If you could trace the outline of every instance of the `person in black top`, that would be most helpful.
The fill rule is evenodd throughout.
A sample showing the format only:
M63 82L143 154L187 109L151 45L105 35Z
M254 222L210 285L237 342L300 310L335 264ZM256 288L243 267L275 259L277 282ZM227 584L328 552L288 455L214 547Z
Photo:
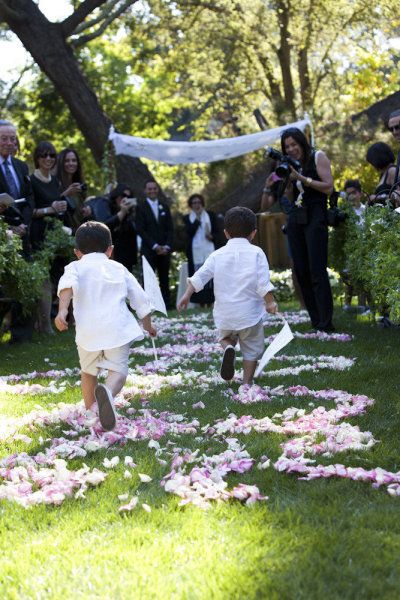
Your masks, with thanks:
M389 145L383 142L378 142L373 144L368 148L366 156L367 162L373 166L379 174L380 178L374 194L369 197L368 205L380 204L385 205L390 201L390 193L395 180L396 168L395 161L395 157L393 152Z
M313 329L327 332L335 331L332 321L333 309L332 294L327 271L328 244L327 199L333 189L333 180L329 159L323 151L314 151L303 132L297 128L288 128L283 131L281 138L282 153L298 161L301 166L297 171L290 165L290 177L280 190L280 194L287 196L291 203L288 213L287 232L294 268ZM267 193L268 187L264 191L266 199L270 198L270 203L274 202L274 196ZM273 183L272 175L271 182L267 179L267 186Z
M101 222L107 225L110 229L114 248L112 258L123 265L132 273L133 266L137 264L137 235L135 221L136 203L136 199L132 197L132 192L128 185L120 182L111 191L109 195L96 197L88 199L84 204L82 209L82 213L87 220L92 220Z

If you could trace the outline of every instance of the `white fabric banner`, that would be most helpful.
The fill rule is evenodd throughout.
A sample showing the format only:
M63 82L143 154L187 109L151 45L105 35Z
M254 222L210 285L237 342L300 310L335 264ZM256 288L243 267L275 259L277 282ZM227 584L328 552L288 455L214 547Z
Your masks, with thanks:
M146 158L156 161L164 162L171 165L195 163L206 163L229 159L255 151L274 143L280 136L283 131L289 127L296 127L302 130L311 125L311 121L306 117L305 119L276 128L252 134L216 140L189 142L163 141L125 135L116 133L111 126L109 140L113 142L116 154L124 154L129 156Z
M150 300L151 305L153 309L162 313L166 316L168 316L165 303L163 298L161 292L159 285L158 280L152 268L146 258L142 256L143 277L144 283L144 289Z
M265 367L270 360L283 348L294 338L293 334L286 320L282 329L267 348L262 357L258 365L255 373L255 377L258 377Z

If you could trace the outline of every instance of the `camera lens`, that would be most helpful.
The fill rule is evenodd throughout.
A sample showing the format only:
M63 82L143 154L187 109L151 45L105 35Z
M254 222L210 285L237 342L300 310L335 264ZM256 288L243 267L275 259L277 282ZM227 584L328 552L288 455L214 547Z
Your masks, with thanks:
M278 176L282 178L282 179L286 177L290 174L290 169L288 164L284 162L282 163L276 167L275 172Z

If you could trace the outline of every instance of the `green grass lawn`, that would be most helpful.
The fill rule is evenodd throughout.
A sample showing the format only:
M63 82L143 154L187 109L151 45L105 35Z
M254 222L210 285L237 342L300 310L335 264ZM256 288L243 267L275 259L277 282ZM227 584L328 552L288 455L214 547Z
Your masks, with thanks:
M228 475L229 488L240 482L257 485L268 500L247 506L236 500L214 504L206 511L191 505L179 506L179 497L164 492L159 480L170 470L156 462L154 451L148 448L148 439L88 454L85 458L68 461L69 469L79 469L83 462L104 471L103 458L117 456L122 459L100 486L87 490L85 499L67 499L59 506L38 505L26 510L14 502L0 501L0 599L116 598L231 599L239 598L304 599L396 599L400 597L400 497L393 498L383 489L374 489L370 484L332 478L300 482L296 475L281 473L272 468ZM327 354L357 357L355 365L347 371L324 371L291 377L260 378L261 385L304 385L312 389L340 389L373 397L376 403L365 414L348 420L380 441L370 451L342 453L316 462L337 463L371 469L378 466L393 472L400 471L399 329L379 330L371 321L358 321L354 315L344 314L338 308L335 323L338 330L354 334L354 341L346 343L294 339L283 353L312 355ZM201 427L233 412L237 415L270 416L293 405L308 409L309 398L285 398L269 403L246 405L236 404L223 393L228 385L222 382L205 392L199 388L167 388L149 398L149 406L159 411L166 410L200 420ZM18 346L0 345L1 375L50 369L46 357L55 369L78 366L72 331ZM80 388L71 386L59 395L0 395L0 410L3 418L25 415L39 404L44 407L62 402L73 403L80 401ZM248 435L235 435L254 459L266 453L273 463L280 454L281 435L252 433ZM55 426L28 432L33 442L7 441L0 443L0 459L16 451L35 454L60 432ZM171 436L167 438L185 448L212 454L226 449L217 439L197 441L193 435ZM138 505L131 513L119 514L118 494L139 494L139 503L147 503L152 509L149 514ZM137 465L130 480L124 479L124 456L131 455ZM141 483L138 472L151 475L151 483ZM202 400L205 410L192 410L192 404ZM209 365L193 363L193 368L204 371ZM292 330L307 331L307 325L294 325ZM140 408L140 397L134 397L131 406ZM273 368L288 366L275 362ZM144 357L133 362L147 362Z

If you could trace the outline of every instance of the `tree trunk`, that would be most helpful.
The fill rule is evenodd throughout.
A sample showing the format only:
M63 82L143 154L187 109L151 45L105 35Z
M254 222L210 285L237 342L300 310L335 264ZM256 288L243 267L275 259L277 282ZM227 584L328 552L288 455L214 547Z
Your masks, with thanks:
M72 50L65 39L61 23L52 23L43 15L35 3L30 0L0 0L0 15L18 37L40 68L52 82L55 88L67 105L94 156L96 162L100 164L108 137L111 120L103 111L96 95L89 85L85 77L81 71ZM138 159L132 159L117 156L116 160L117 176L124 175L124 182L134 187L135 193L143 190L144 181L152 178L148 168Z

